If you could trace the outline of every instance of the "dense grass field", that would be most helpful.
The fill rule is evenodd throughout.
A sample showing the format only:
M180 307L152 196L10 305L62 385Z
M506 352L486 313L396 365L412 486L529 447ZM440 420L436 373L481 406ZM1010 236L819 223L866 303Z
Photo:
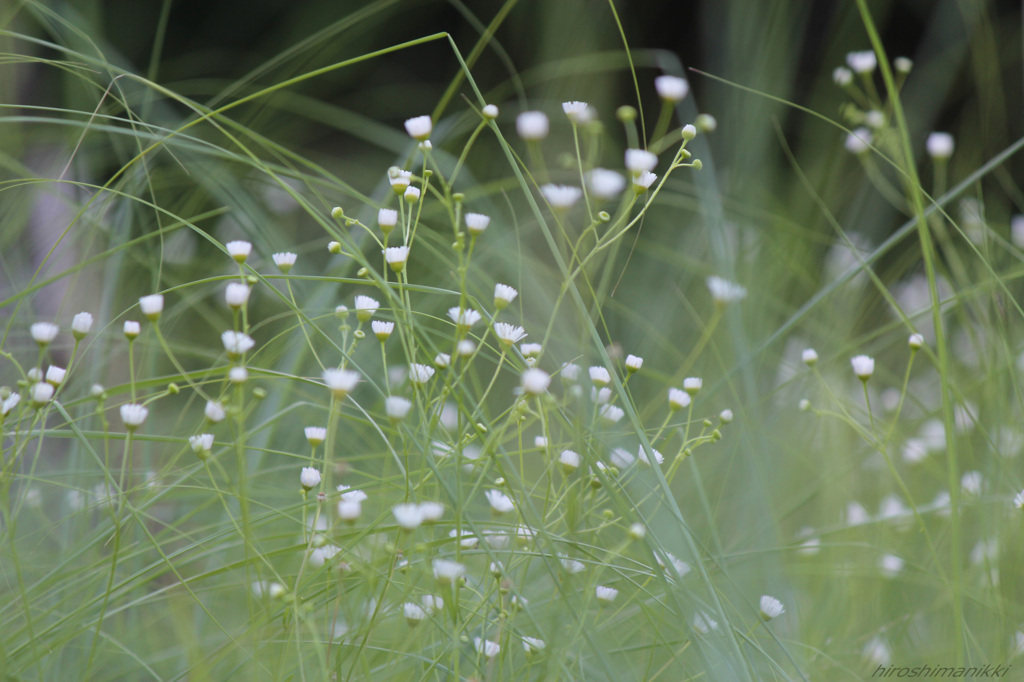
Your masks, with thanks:
M1020 677L1024 668L1024 370L1021 7L999 2L693 3L672 45L648 7L592 2L320 3L287 8L261 33L266 8L218 5L193 26L175 3L7 1L0 10L0 680L859 680L877 677ZM227 16L238 18L237 34L215 35Z

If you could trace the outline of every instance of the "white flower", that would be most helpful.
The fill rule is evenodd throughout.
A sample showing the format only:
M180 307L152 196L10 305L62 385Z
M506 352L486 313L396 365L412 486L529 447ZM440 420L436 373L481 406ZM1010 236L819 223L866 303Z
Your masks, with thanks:
M579 454L571 450L566 449L562 451L559 457L559 461L564 470L568 473L577 469L581 462L581 458Z
M397 210L385 208L381 208L378 212L378 225L380 226L383 233L389 234L393 228L397 225L398 218L398 214Z
M420 605L413 602L406 602L402 605L403 614L410 627L414 627L426 618L426 612Z
M801 357L802 361L808 366L812 366L816 364L818 360L818 355L815 350L811 348L808 348L803 350Z
M495 334L498 339L502 344L510 347L528 335L522 327L507 323L499 322L493 325Z
M316 568L322 567L323 565L341 551L341 548L334 545L324 545L326 546L316 548L311 551L309 557L309 561L310 565Z
M856 501L852 501L847 504L845 512L845 518L847 525L852 526L860 525L869 521L869 515L865 508Z
M1018 509L1024 510L1024 491L1021 491L1014 496L1013 501L1014 506ZM12 395L17 395L16 393Z
M422 386L426 384L431 379L435 372L433 368L427 365L412 363L409 367L409 379L412 384Z
M611 587L598 585L595 591L597 600L605 604L610 604L617 598L619 591L616 589Z
M865 355L860 355L852 358L851 363L855 375L863 381L867 381L872 376L874 369L874 359Z
M606 368L599 366L593 366L588 369L591 381L598 386L607 386L611 381L609 372Z
M863 127L858 127L849 133L846 138L844 144L846 150L851 153L857 155L863 154L868 152L873 139L871 131Z
M638 371L642 368L643 362L643 358L631 354L626 357L625 364L626 368L629 373L633 373Z
M207 455L211 452L214 441L214 437L213 434L198 434L189 437L189 444L193 452L199 455Z
M641 194L648 190L657 178L659 176L649 171L642 171L634 176L632 182L634 191L638 194Z
M229 330L222 333L221 338L224 347L229 356L235 357L243 355L249 351L255 345L255 341L245 333Z
M464 357L469 357L473 355L476 350L476 345L472 340L466 339L461 339L456 345L456 351L459 356Z
M0 415L7 416L17 406L20 401L20 394L16 393L11 393L0 405Z
M297 259L297 254L290 252L278 252L272 254L272 258L275 264L283 273L287 274L293 267Z
M357 319L361 322L369 321L377 311L380 305L378 301L368 296L362 295L356 295L354 303Z
M495 308L499 310L503 309L517 297L518 293L516 289L507 285L499 283L495 285L494 294L494 302Z
M105 389L102 384L94 383L90 388L90 395L94 398L98 399L104 396Z
M474 236L479 236L488 228L491 218L485 214L470 212L465 214L464 220L469 233Z
M233 383L240 384L246 382L248 378L248 372L246 367L242 366L234 366L229 369L228 375L229 381Z
M251 253L252 247L252 243L245 241L238 240L228 242L225 247L229 255L238 263L243 263Z
M326 428L313 426L309 426L304 428L304 432L307 440L311 446L316 447L323 443L326 437Z
M441 502L433 501L419 503L419 508L422 518L423 523L433 523L439 520L443 516L445 508Z
M961 479L961 487L965 495L977 496L981 493L982 487L984 481L981 472L977 471L969 471L964 473Z
M942 160L950 158L953 153L955 145L953 135L943 132L933 132L929 134L926 143L927 154L933 159Z
M362 499L358 498L348 498L343 494L341 499L337 504L337 510L339 518L343 521L350 522L354 522L360 518L362 509Z
M917 350L924 346L924 338L920 333L915 333L910 335L908 342L909 347L914 350Z
M361 378L360 373L353 371L334 368L329 368L323 371L322 376L326 386L329 388L335 398L340 400L345 398L356 386L359 382Z
M300 477L300 482L303 488L308 491L320 484L321 480L321 473L315 467L305 467L301 470Z
M148 415L148 408L140 404L131 403L120 406L120 414L122 421L127 429L132 430L142 425L145 421Z
M524 392L529 395L537 396L546 392L550 383L550 375L543 371L537 368L529 368L522 374L521 385Z
M30 334L32 338L38 345L43 346L47 345L53 341L59 332L59 328L56 324L48 322L37 322L30 325Z
M528 111L520 114L516 120L516 129L519 136L523 139L529 141L538 141L547 137L549 130L549 124L548 117L543 112L537 111Z
M141 327L139 322L135 321L125 321L123 327L123 334L130 340L136 338L141 332Z
M225 298L228 305L232 308L237 310L242 307L247 303L250 293L250 287L245 284L237 282L232 282L227 285L225 292Z
M477 547L479 543L479 539L472 531L467 529L460 532L455 529L449 530L449 537L454 539L458 537L461 548L472 549Z
M582 196L582 191L579 187L565 185L545 184L540 187L541 192L552 207L556 209L567 209L574 205Z
M164 307L164 297L160 294L154 294L152 295L144 296L139 299L140 309L145 316L152 321L156 321L160 316Z
M575 124L581 124L590 120L591 116L588 112L588 105L586 102L574 101L569 101L562 104L563 111L571 122Z
M503 514L512 511L514 507L512 500L502 492L497 490L486 490L485 494L493 512L497 514Z
M483 655L487 658L492 658L500 652L500 646L498 643L478 637L474 637L474 645L477 652Z
M639 447L638 460L645 465L650 466L651 464L646 451L642 445ZM660 465L664 462L664 456L658 450L651 448L655 462Z
M893 62L894 67L897 72L904 75L910 72L913 67L913 61L906 57L896 57Z
M702 133L709 133L714 132L717 128L717 121L715 117L707 113L700 113L695 120L695 128Z
M632 464L635 458L631 453L623 448L614 448L610 455L611 465L621 470L626 468Z
M586 567L581 561L562 556L560 561L564 569L569 573L574 575L583 572Z
M528 359L534 359L540 356L542 351L542 345L539 343L525 343L520 346L521 354Z
M657 93L661 99L671 102L675 102L683 100L687 95L689 91L689 83L684 79L679 77L668 75L663 75L655 78L654 83Z
M45 381L56 387L63 383L66 373L65 369L51 364L47 369L45 376Z
M384 253L385 259L391 269L395 272L401 272L404 268L408 260L410 252L410 247L406 246L396 246L384 249Z
M71 328L74 338L79 340L89 333L93 324L93 316L87 312L80 312L73 317Z
M403 194L410 184L412 176L411 171L402 170L396 167L390 167L388 174L389 182L393 190L397 194Z
M458 307L452 307L447 311L448 316L457 326L462 332L467 331L473 326L480 321L481 317L480 313L472 309L462 309Z
M670 388L668 392L668 398L670 409L674 411L689 406L691 402L691 398L689 394L677 388Z
M776 618L784 613L785 609L781 601L769 595L763 595L760 599L760 614L763 620L767 621Z
M385 411L388 418L396 421L404 419L410 412L412 405L411 401L401 396L388 396L385 401Z
M487 104L482 108L481 112L486 119L490 119L492 120L497 118L499 114L499 110L497 106L493 104Z
M722 423L731 423L734 419L732 410L729 409L725 409L721 411L719 416Z
M624 177L619 173L615 171L602 168L595 168L587 173L586 178L586 183L591 195L599 199L611 199L620 194L625 187L626 182Z
M658 564L662 569L667 571L667 566L666 561L671 564L674 570L678 573L680 578L684 577L690 572L691 568L686 562L679 559L669 552L665 552L665 558L663 559L661 555L655 552L655 557Z
M631 524L629 528L629 534L631 538L635 540L639 540L644 538L646 534L646 527L642 523L636 522Z
M437 558L432 561L432 568L435 579L442 585L447 585L462 577L466 570L464 564L449 560Z
M706 283L714 301L720 304L726 304L739 301L746 297L747 291L744 287L738 284L717 276L712 276L707 278Z
M872 73L877 65L877 59L875 53L871 50L857 51L848 53L846 57L847 64L855 73L862 74Z
M436 367L442 369L447 368L451 362L451 358L450 354L444 353L438 353L435 357L433 361Z
M908 438L905 442L902 448L902 459L909 464L915 464L924 460L929 454L927 444L923 439L917 438Z
M884 577L889 578L893 578L902 571L905 561L901 558L891 554L883 554L879 560L879 567Z
M392 512L397 524L402 528L409 531L414 530L422 524L423 520L423 514L419 505L412 503L405 503L396 505L392 508Z
M609 405L602 405L598 413L600 418L610 423L614 424L621 420L624 415L624 410L616 405L607 404Z
M702 379L698 377L688 377L684 379L683 388L685 392L692 396L699 392L702 387Z
M406 130L409 135L416 140L423 141L428 139L432 131L432 119L428 114L408 119L407 119L404 124Z
M652 171L656 168L658 161L657 155L649 151L641 149L627 149L625 152L625 166L627 170L634 175L638 175L644 171Z
M209 400L204 409L204 414L207 420L213 423L217 423L221 421L225 418L226 414L224 407L217 401Z
M540 639L526 636L522 636L523 647L527 654L533 654L538 653L544 649L546 645L544 641Z
M372 331L378 340L383 342L387 340L393 332L395 326L395 322L376 320L371 321L371 327Z

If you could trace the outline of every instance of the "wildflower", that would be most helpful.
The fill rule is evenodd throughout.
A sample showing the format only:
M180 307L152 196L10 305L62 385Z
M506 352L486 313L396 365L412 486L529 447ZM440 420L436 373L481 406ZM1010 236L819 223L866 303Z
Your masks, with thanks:
M638 455L638 460L646 466L651 466L651 463L646 451L641 444ZM657 450L651 447L651 451L655 462L660 465L664 462L664 456Z
M405 530L410 531L414 530L422 524L423 520L423 515L419 505L412 503L397 504L392 508L392 512L397 524Z
M494 332L500 342L504 345L510 347L527 336L526 332L522 327L506 323L498 322L494 324Z
M140 404L131 403L120 406L120 415L126 429L131 431L140 426L144 423L148 415L148 408Z
M586 567L583 563L577 560L566 557L563 556L560 561L564 569L569 573L573 575L578 574L584 571Z
M232 282L227 285L225 293L226 302L231 308L236 310L246 305L251 291L249 286L245 284L237 282Z
M777 599L768 595L763 595L760 599L760 614L762 619L766 621L776 618L785 612L783 604Z
M542 351L542 345L539 343L525 343L520 346L521 354L528 359L535 359L539 357Z
M464 565L454 561L439 558L432 561L432 568L435 579L442 585L449 585L463 576L466 570Z
M204 415L211 423L217 423L223 420L226 416L226 412L223 406L219 402L210 400L212 401L208 401L204 409Z
M612 199L622 192L625 187L625 180L621 174L615 171L602 168L595 168L587 173L586 179L586 183L591 195L599 199Z
M626 357L625 364L627 371L631 374L637 372L642 368L643 362L643 358L631 354Z
M627 149L625 152L625 165L626 169L635 176L644 171L653 171L657 165L658 159L656 155L649 151L641 149Z
M562 451L559 457L559 461L563 469L566 473L570 473L578 468L582 459L579 454L571 450L566 449Z
M579 380L579 376L582 370L580 366L574 363L564 363L561 368L560 375L563 381L571 383Z
M426 365L416 363L412 363L409 367L410 372L409 377L410 382L415 385L422 386L426 384L434 374L435 370L431 367Z
M697 130L702 133L709 133L714 132L717 128L717 120L711 114L701 113L696 118L694 123Z
M866 382L872 376L874 369L874 359L865 355L860 355L852 358L851 363L854 372L857 377Z
M969 471L963 474L961 481L961 487L965 495L975 496L980 495L984 481L981 472L977 471Z
M448 316L456 325L460 332L464 333L477 323L482 317L480 313L472 309L464 309L457 307L452 307L447 312Z
M0 416L7 416L17 406L20 401L20 394L16 393L12 393L0 403Z
M450 354L444 353L438 353L434 359L434 363L437 368L442 369L447 368L451 362L451 358Z
M230 357L239 357L250 351L255 344L253 339L244 333L231 330L222 333L221 337L224 348Z
M728 409L723 409L720 413L719 417L721 422L725 424L732 423L734 416L732 410Z
M485 494L494 514L502 514L507 513L513 510L514 506L510 498L499 490L486 490Z
M474 645L477 652L483 655L487 658L492 658L500 652L500 646L498 643L488 640L483 639L479 637L474 637Z
M679 559L669 552L665 552L665 558L663 559L660 554L656 553L655 557L659 567L668 572L666 561L671 565L680 578L684 577L690 572L691 568L686 562Z
M546 392L550 382L550 375L543 371L537 368L529 368L522 375L521 385L524 392L529 395L538 396Z
M337 511L340 519L347 522L354 522L360 518L362 509L362 502L365 498L365 494L361 497L350 497L344 492L337 505ZM361 491L352 491L355 492L363 492Z
M433 501L419 503L419 509L423 523L434 523L442 518L445 508L441 502Z
M676 388L670 388L668 392L668 398L670 409L673 411L689 406L691 402L691 398L688 393Z
M459 356L464 357L468 357L472 356L476 349L476 344L472 341L468 339L461 339L456 345L456 351Z
M818 359L818 355L815 350L811 348L808 348L803 350L801 357L802 361L809 367L813 367L817 363Z
M428 114L408 119L404 123L407 133L413 138L419 141L424 141L428 139L432 131L432 119Z
M33 340L40 346L45 346L51 343L56 337L59 332L59 328L56 324L48 322L37 322L30 325L30 334Z
M631 524L628 531L631 538L635 540L639 540L644 538L646 534L646 528L642 523L636 522Z
M840 66L834 70L832 76L834 82L842 87L852 84L853 74L847 67Z
M139 299L139 303L141 311L150 321L155 322L159 319L164 307L164 299L162 295L157 294L144 296Z
M864 123L870 128L876 130L885 126L885 116L882 112L875 109L873 109L865 113Z
M225 247L229 255L238 263L244 263L251 253L252 246L251 242L238 240L228 242Z
M379 302L372 298L364 295L359 295L355 297L355 307L357 319L361 322L369 321L377 311L380 305Z
M130 341L138 337L141 332L141 327L138 321L125 321L123 327L123 332L126 338Z
M305 435L309 444L314 448L323 443L326 438L326 427L307 426L304 430Z
M77 340L81 340L84 336L88 334L92 327L93 323L93 316L87 312L80 312L73 317L71 328L73 336Z
M361 377L358 373L354 371L334 368L329 368L323 371L322 376L326 386L331 390L332 394L335 399L342 400L355 388Z
M50 384L56 387L63 383L66 373L65 369L51 364L47 369L45 376L45 381Z
M421 194L421 190L419 188L412 186L408 186L403 194L403 198L410 204L415 203L420 199Z
M404 617L407 623L411 627L415 627L426 618L426 612L420 605L413 602L404 602L402 608Z
M634 176L632 182L634 191L638 194L642 194L650 188L658 176L650 171L642 171Z
M872 133L866 128L860 127L855 129L847 135L844 144L846 150L852 154L859 155L867 153L873 140Z
M406 246L397 246L384 249L385 260L389 266L394 272L398 273L403 271L408 260L410 252L410 247Z
M677 102L683 100L687 95L689 91L689 86L688 81L679 77L668 75L663 75L655 78L654 82L655 88L660 98L668 102Z
M723 305L741 300L746 297L747 291L743 286L720 277L712 276L707 278L706 283L714 301L719 305Z
M54 387L50 384L42 382L37 382L31 386L30 392L31 402L38 407L43 405L51 400L55 391Z
M621 420L624 415L624 410L621 408L615 405L608 404L601 407L598 414L600 418L612 424L616 423Z
M340 242L331 240L327 246L329 253L334 254L339 254L343 251Z
M326 546L316 548L311 551L309 557L309 562L311 566L318 568L323 566L339 552L341 551L341 548L334 545L324 545Z
M241 384L246 382L248 378L248 372L245 366L232 366L228 373L228 378L230 382L237 384Z
M594 386L591 393L591 400L596 404L602 405L608 403L611 399L612 395L612 391L609 387L604 387L599 390Z
M297 254L290 252L280 252L272 254L272 259L281 272L287 274L293 267L297 259Z
M203 459L209 456L212 450L214 439L213 434L196 434L189 437L189 444L193 452Z
M955 145L953 136L948 133L942 132L933 132L929 134L926 143L926 149L928 154L933 160L942 161L949 159L953 153Z
M619 591L614 588L600 585L596 587L596 597L598 601L604 604L611 604L616 598Z
M403 170L396 167L390 167L388 174L389 182L394 192L400 195L404 193L411 183L412 173L409 171Z
M508 306L518 295L517 290L510 286L499 283L495 285L494 294L494 305L497 310L501 310Z
M321 480L321 473L315 467L305 467L301 470L300 477L300 482L303 488L308 491L320 484Z
M1014 506L1018 509L1024 510L1024 491L1021 491L1014 496L1013 501Z
M909 336L908 343L909 347L913 350L919 350L924 344L924 339L922 335L918 333L915 333Z
M860 74L867 74L873 72L877 65L877 59L875 53L871 50L857 51L848 53L846 57L847 64L853 72Z
M388 321L373 320L371 323L371 329L378 340L383 343L390 337L394 329L395 323Z
M544 641L540 639L526 636L522 636L523 647L527 655L539 653L544 650L545 646L546 646Z
M901 572L905 563L903 559L895 555L889 554L883 554L879 560L879 567L883 576L891 579Z
M519 114L516 121L516 129L518 134L523 140L530 141L538 141L547 137L549 130L549 124L548 117L543 112L537 111L529 111Z
M567 209L572 207L582 196L582 190L577 187L565 185L545 184L540 187L541 192L549 204L556 209Z
M579 124L587 122L590 118L588 111L588 105L586 102L574 101L570 101L562 104L563 111L572 124Z
M593 366L589 368L589 375L593 383L598 386L607 386L611 381L609 372L606 368L599 366Z
M483 114L484 118L492 120L497 118L499 114L499 110L497 106L493 104L487 104L482 108L481 113Z
M894 67L897 72L904 75L909 73L913 67L913 61L906 57L897 57L893 62Z
M702 379L697 377L689 377L684 379L683 386L684 391L691 396L695 395L702 389Z
M477 547L479 543L479 538L474 535L472 531L468 530L464 530L460 532L453 528L449 533L449 537L453 538L459 538L459 543L462 548L468 549L472 549Z
M398 213L395 209L381 208L378 212L378 224L380 227L383 234L388 235L397 224L398 218Z

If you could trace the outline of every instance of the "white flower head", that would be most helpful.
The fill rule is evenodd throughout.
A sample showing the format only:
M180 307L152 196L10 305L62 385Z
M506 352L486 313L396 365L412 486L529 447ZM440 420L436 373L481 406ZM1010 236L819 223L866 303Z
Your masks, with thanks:
M644 170L637 174L633 177L632 183L634 191L638 194L642 194L650 188L657 179L658 176L652 172Z
M549 121L547 116L543 112L537 111L528 111L520 114L516 120L516 129L518 134L523 140L530 141L538 141L547 137L549 130Z
M647 466L651 466L651 462L643 445L641 445L638 454L638 460L643 464ZM654 460L660 466L664 461L664 456L658 450L651 448Z
M812 348L807 348L802 351L801 360L802 358L803 363L810 367L815 365L819 359L816 351Z
M472 328L475 324L479 322L482 317L480 313L472 309L463 309L456 306L449 309L447 313L449 318L454 322L461 332L465 332Z
M668 75L663 75L655 78L654 82L656 90L660 98L669 102L677 102L682 100L688 95L689 89L688 81L680 77Z
M891 579L900 573L903 569L905 563L903 559L893 554L883 554L879 560L879 567L883 576Z
M849 133L846 138L844 144L846 150L852 154L859 155L867 153L870 149L873 139L873 135L869 129L862 127L858 127Z
M863 381L867 381L872 376L874 369L874 359L865 355L859 355L851 358L851 364L855 375Z
M253 348L255 341L247 335L237 331L229 330L222 333L221 338L224 347L229 356L234 357L238 357L243 355Z
M626 181L624 177L616 171L602 168L595 168L587 173L586 178L586 184L591 196L600 199L611 199L619 195L625 187Z
M495 514L504 514L514 510L514 505L511 499L504 493L498 490L488 490L484 492L489 504Z
M893 64L897 73L905 75L911 71L913 67L913 63L911 59L902 56L894 59Z
M498 643L478 637L474 637L474 646L478 654L480 654L489 659L497 655L500 651L500 646Z
M51 364L47 369L45 376L45 381L56 387L62 384L66 375L66 369Z
M520 348L522 355L529 360L538 358L542 352L542 344L538 343L525 343L520 345Z
M526 636L522 637L524 649L527 655L539 653L544 650L546 645L544 641L540 639Z
M244 263L252 251L252 244L247 241L238 240L236 241L231 241L225 244L225 248L230 256L238 263Z
M877 66L877 59L875 53L871 50L857 51L848 53L846 57L847 64L853 72L860 74L868 74L874 71Z
M607 386L611 380L609 371L605 367L597 366L593 366L589 368L589 375L592 382L597 386Z
M139 303L141 311L149 320L154 322L158 320L164 308L164 297L160 294L151 294L153 295L144 296L139 299Z
M189 437L189 445L193 452L201 457L208 456L212 450L214 439L213 434L206 433L194 435Z
M499 110L497 106L493 104L487 104L482 108L481 112L483 116L487 119L492 120L497 118L499 114Z
M835 69L832 74L833 81L839 86L844 87L851 84L853 79L853 73L847 67L841 66Z
M368 296L358 294L355 298L354 303L357 319L361 322L365 322L370 320L378 310L380 305L378 301Z
M456 353L461 357L470 357L476 352L476 345L472 340L466 339L461 339L456 345Z
M51 343L55 339L59 332L59 328L56 324L48 322L37 322L30 325L30 334L33 340L40 346L45 346Z
M653 153L649 151L641 149L627 149L625 152L625 166L628 171L635 176L644 171L652 171L656 168L658 161L658 157Z
M619 591L616 589L611 587L598 585L595 590L597 600L604 604L611 604L617 598Z
M327 386L335 399L342 400L354 389L361 379L360 373L354 371L334 368L329 368L323 371L322 376L326 386Z
M911 334L908 340L908 344L911 349L916 351L923 347L925 342L923 336L919 333Z
M546 372L537 368L529 368L522 374L521 385L524 393L534 396L538 396L546 392L550 384L550 375Z
M683 388L685 392L692 396L697 394L702 389L702 379L698 377L688 377L684 379Z
M1014 496L1013 501L1014 507L1020 510L1024 510L1024 491L1021 491Z
M510 347L525 338L528 335L522 327L502 322L498 322L493 325L495 334L499 341L505 346Z
M141 332L141 326L139 322L129 320L124 322L123 327L123 332L126 338L132 340L139 336Z
M74 338L79 340L89 333L93 324L93 316L87 312L80 312L73 317L71 328Z
M598 413L599 417L610 424L616 423L622 419L625 413L623 409L615 405L608 404L606 405L602 405Z
M465 214L464 220L469 233L474 236L480 236L488 228L491 218L485 214L470 212Z
M766 621L776 618L785 612L785 608L781 601L769 595L763 595L760 599L760 614L762 619Z
M627 372L634 373L640 370L643 364L643 358L631 354L626 356L625 365Z
M433 361L435 366L440 369L444 369L448 367L451 363L451 358L450 354L444 353L438 353L435 357Z
M668 398L670 409L674 411L680 409L690 406L691 398L688 393L676 388L670 388L668 392Z
M397 273L403 271L407 263L410 252L410 247L406 246L397 246L384 249L384 255L387 263L392 270Z
M397 224L398 218L398 213L396 209L381 208L378 212L378 224L385 235L389 234Z
M371 329L377 339L383 343L388 339L393 332L395 326L395 322L376 320L371 321Z
M419 508L423 523L434 523L441 519L445 510L443 503L435 501L428 501L419 503Z
M702 133L709 133L714 132L717 128L717 120L713 115L706 113L700 113L695 119L694 123L696 130Z
M592 115L588 109L588 103L579 101L569 101L562 104L563 111L569 120L575 124L582 124L592 120Z
M573 383L578 381L582 370L580 366L574 363L566 363L562 365L560 373L562 380L569 383Z
M300 477L300 482L303 488L308 491L318 486L321 481L321 475L320 471L313 467L305 467L301 470Z
M412 177L411 171L403 170L396 167L390 167L388 174L389 182L394 192L399 195L403 194L410 185Z
M494 304L496 309L501 310L506 307L517 297L518 293L516 289L508 285L499 283L495 285L494 294Z
M414 627L426 618L427 614L423 607L413 602L405 602L402 606L403 616L410 627Z
M287 274L293 267L297 259L297 254L290 252L278 252L271 255L275 264L281 272Z
M938 160L945 160L951 157L954 151L955 143L952 135L944 132L933 132L929 134L926 143L927 154L933 159Z
M326 427L307 426L304 430L305 435L308 442L314 448L323 443L326 438Z
M392 513L398 525L403 529L409 531L416 529L423 523L423 514L419 505L412 503L396 504L392 509Z
M149 409L140 404L130 403L120 406L120 415L126 429L133 430L144 423L148 415Z
M747 291L744 287L738 284L717 276L712 276L707 278L706 283L713 299L717 304L724 305L730 303L739 301L746 297Z
M359 519L362 512L362 502L364 498L354 497L347 497L343 494L337 505L337 510L339 518L343 521L351 523Z
M6 416L11 413L14 408L20 403L21 395L15 392L9 395L0 405L0 416Z
M417 187L413 186L408 186L403 193L403 197L408 204L416 203L420 198L421 194L421 190Z
M225 299L229 307L236 310L246 305L250 295L251 289L247 284L236 282L232 282L227 285L225 292Z
M412 404L408 399L400 396L388 396L385 401L385 411L388 418L394 421L404 420L411 410Z
M433 377L435 370L431 366L415 363L409 365L409 379L412 384L419 386L423 386Z
M437 558L432 561L432 568L435 579L442 585L449 585L463 576L466 570L464 564L449 560Z
M204 409L204 415L206 419L213 423L217 423L223 420L227 414L220 402L211 400L207 402L207 403Z
M583 193L579 187L565 185L545 184L540 187L541 193L553 209L569 209L582 197Z
M413 138L419 141L424 141L428 139L432 131L432 119L428 114L408 119L404 123L407 133Z
M574 451L566 449L562 451L559 457L559 462L565 471L569 473L576 470L580 466L581 458L579 454Z

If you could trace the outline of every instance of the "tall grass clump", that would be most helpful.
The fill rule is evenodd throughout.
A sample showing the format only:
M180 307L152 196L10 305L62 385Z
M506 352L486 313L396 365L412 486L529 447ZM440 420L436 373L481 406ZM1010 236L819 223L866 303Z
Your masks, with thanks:
M1007 170L1022 142L979 143L968 130L935 133L919 95L938 80L930 65L887 52L885 26L861 2L837 19L833 31L858 43L831 47L807 101L790 92L798 74L779 45L744 41L770 68L759 76L720 56L690 78L671 53L631 48L629 17L610 4L583 38L559 34L564 8L534 9L543 61L517 71L502 24L526 20L512 1L481 18L458 5L473 40L448 27L395 37L377 27L400 18L406 3L368 3L231 78L195 76L189 66L161 59L165 12L147 69L130 64L68 7L26 1L4 14L4 68L13 80L55 84L46 95L5 92L0 132L4 145L0 368L0 670L7 679L616 679L862 679L902 667L1012 666L1024 640L1021 595L1020 356L1021 195ZM443 76L411 88L397 68L424 54L447 68ZM725 28L745 36L759 9L746 16L724 12ZM341 86L346 105L318 92Z

